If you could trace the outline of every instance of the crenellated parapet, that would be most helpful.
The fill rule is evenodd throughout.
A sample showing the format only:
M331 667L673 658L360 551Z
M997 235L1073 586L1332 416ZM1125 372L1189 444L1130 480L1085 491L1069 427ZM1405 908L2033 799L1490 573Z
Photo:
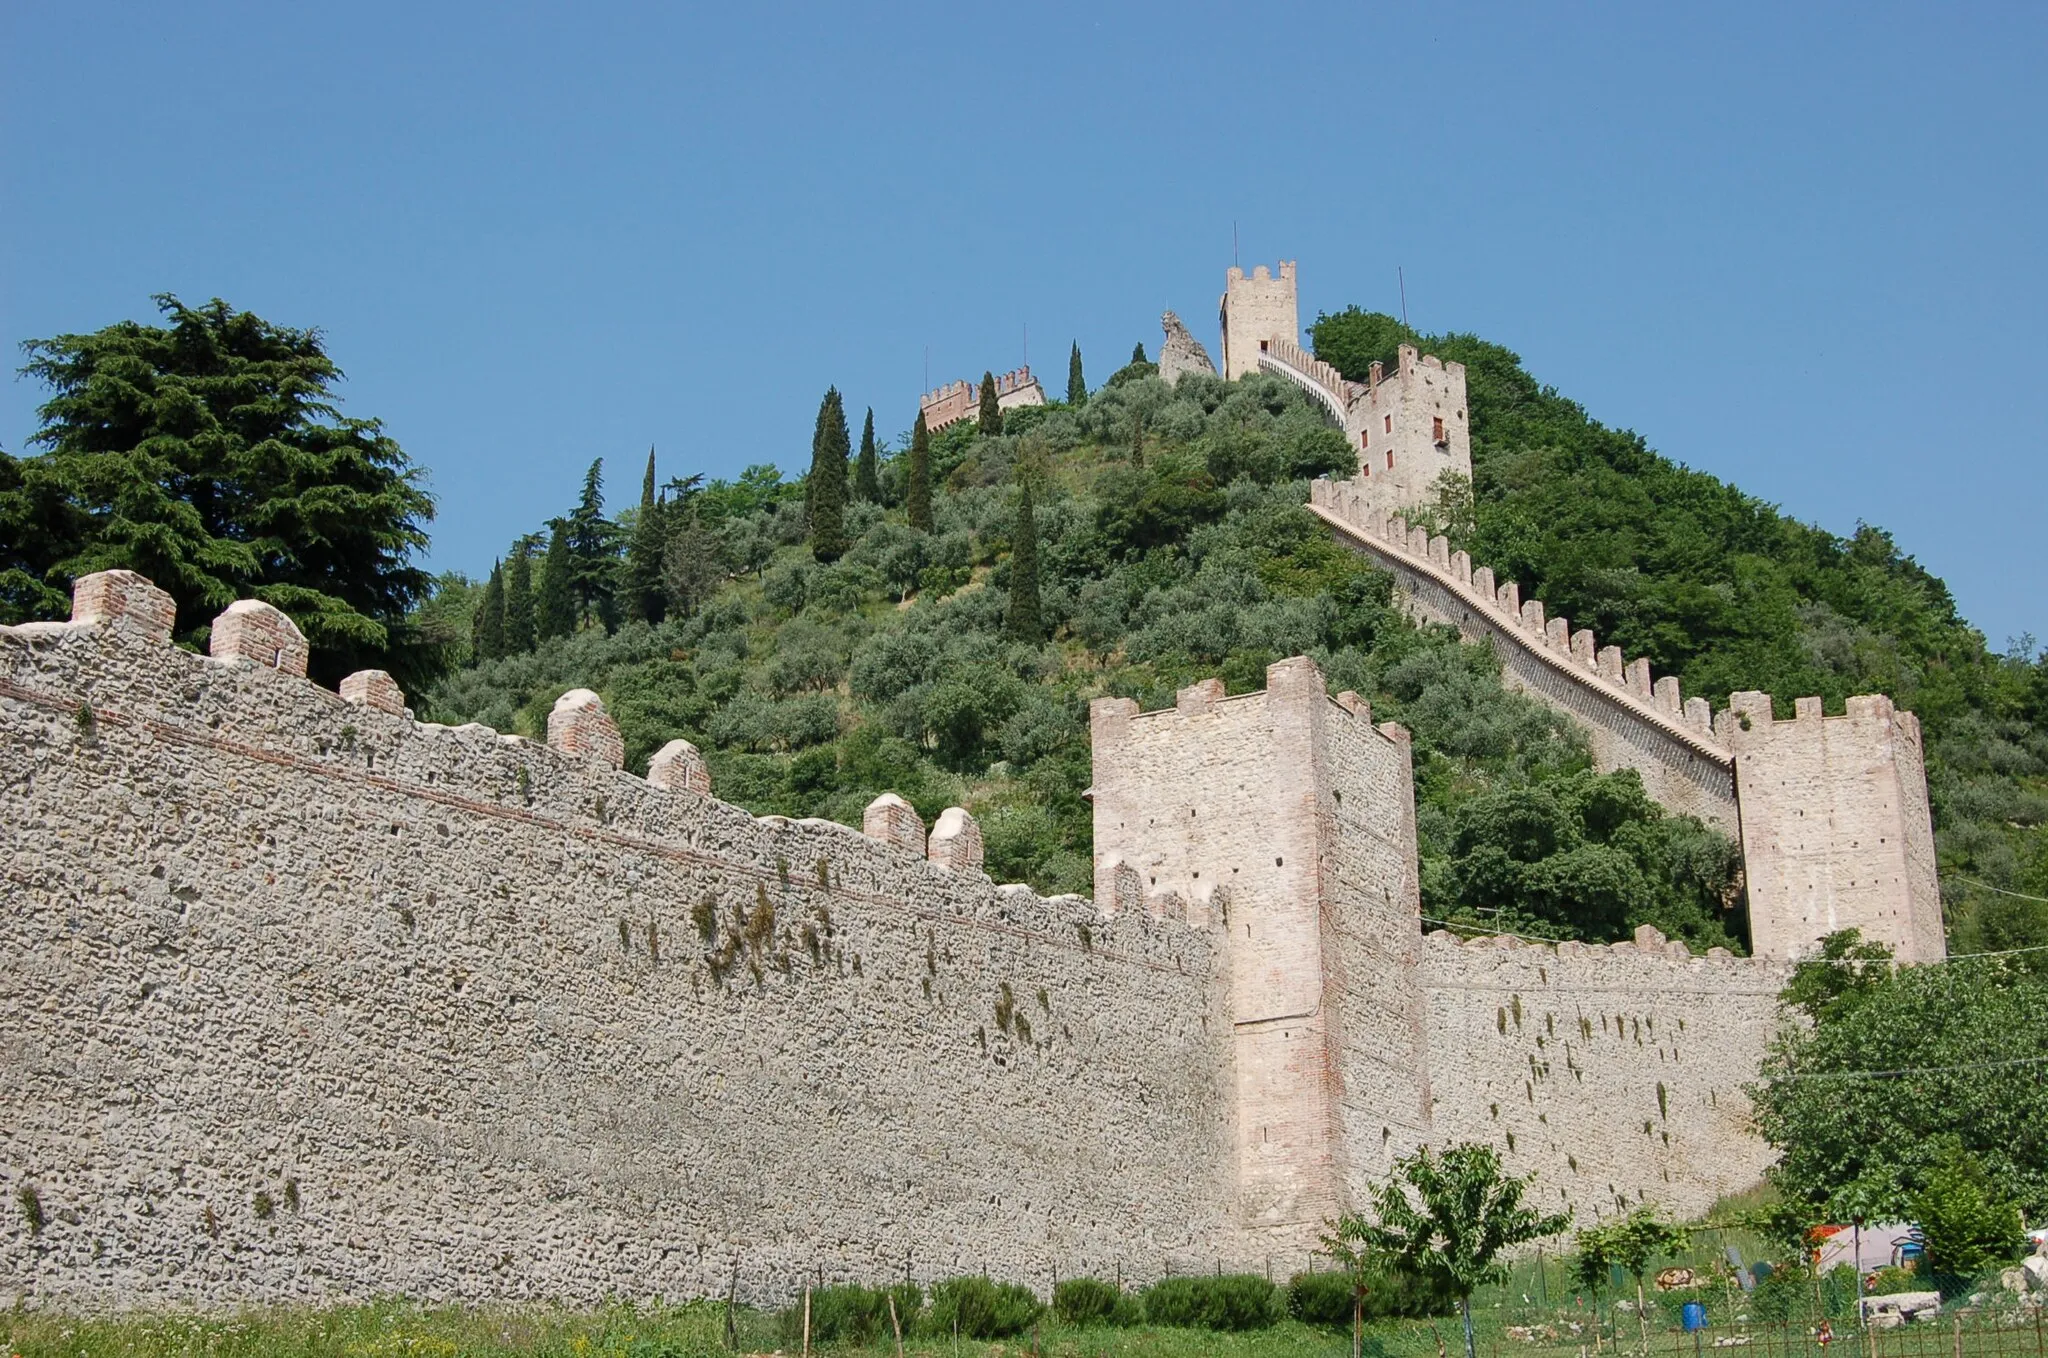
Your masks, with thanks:
M978 414L981 396L978 382L962 380L950 383L926 393L920 399L920 409L929 430L934 431ZM998 407L1004 409L1045 404L1044 389L1027 365L993 377Z

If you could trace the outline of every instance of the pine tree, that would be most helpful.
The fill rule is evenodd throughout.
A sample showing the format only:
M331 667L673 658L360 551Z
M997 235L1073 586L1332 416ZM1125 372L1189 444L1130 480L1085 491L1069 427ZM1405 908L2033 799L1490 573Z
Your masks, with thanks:
M535 603L532 588L531 556L534 545L532 538L522 538L514 544L513 553L505 568L503 650L506 655L524 654L533 651L536 638Z
M603 515L602 458L595 460L588 469L577 506L567 521L572 585L579 620L594 619L611 632L617 624L616 588L618 571L617 549L618 527Z
M994 378L992 372L985 372L981 382L979 404L978 432L985 436L1000 435L1003 431L1003 415L997 396Z
M651 447L643 483L641 502L628 546L624 576L624 610L626 618L659 624L666 612L662 581L663 557L668 526L666 504L656 493L655 455Z
M574 583L575 566L570 540L568 521L557 519L549 522L551 531L538 591L536 611L536 630L538 641L571 635L577 627L577 607Z
M1141 364L1149 362L1141 341L1134 346L1131 363L1136 364Z
M879 482L879 459L874 430L873 409L868 407L855 471L854 494L856 499L870 503L880 503L881 497Z
M924 413L920 410L913 427L910 446L906 493L906 515L910 527L925 532L934 532L930 467L930 437Z
M495 562L474 618L472 659L476 663L497 659L505 654L505 600L502 563Z
M1033 496L1030 477L1020 475L1010 568L1010 596L1005 622L1005 635L1016 641L1037 644L1044 639L1039 582L1038 553Z
M1071 406L1080 406L1086 402L1088 394L1084 376L1081 352L1077 340L1071 347L1066 401Z
M806 507L813 557L822 562L836 560L848 547L843 523L847 496L847 464L850 442L841 395L833 386L821 401L814 432L812 465L806 484Z

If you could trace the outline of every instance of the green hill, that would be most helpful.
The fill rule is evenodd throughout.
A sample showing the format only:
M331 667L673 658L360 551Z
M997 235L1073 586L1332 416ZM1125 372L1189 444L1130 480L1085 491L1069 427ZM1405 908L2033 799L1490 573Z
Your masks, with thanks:
M632 509L597 532L586 493L581 537L620 580L633 578L636 528L663 523L679 616L603 628L617 602L584 596L580 629L454 672L424 698L433 717L540 734L551 699L573 684L597 688L621 723L633 765L678 733L705 749L719 795L757 812L852 822L879 791L899 791L928 818L957 801L981 818L992 875L1049 890L1089 890L1087 700L1109 693L1162 707L1179 686L1214 673L1235 693L1261 687L1266 664L1303 651L1414 733L1425 915L1551 935L1613 938L1646 921L1697 944L1741 943L1739 857L1725 837L1649 803L1632 774L1595 775L1579 734L1550 711L1502 689L1490 653L1399 615L1386 577L1332 544L1301 509L1309 477L1350 471L1348 446L1317 409L1276 379L1186 379L1172 389L1135 363L1080 405L1011 411L1000 436L956 424L933 440L934 530L905 525L906 451L883 452L879 499L847 508L845 555L819 563L807 546L802 487L760 467L733 483L675 483L653 520ZM1636 435L1606 429L1528 375L1510 351L1467 336L1414 337L1389 318L1353 310L1317 320L1316 351L1355 377L1405 339L1468 365L1475 493L1445 495L1439 525L1505 578L1717 701L1739 687L1793 697L1887 691L1924 719L1952 932L1964 950L2048 937L2042 908L1972 884L2048 894L2048 665L1993 653L1957 615L1946 589L1873 528L1841 540L1654 453ZM1006 626L1019 479L1033 484L1044 636ZM417 620L430 631L465 639L481 590L450 579ZM641 553L641 591L660 573Z

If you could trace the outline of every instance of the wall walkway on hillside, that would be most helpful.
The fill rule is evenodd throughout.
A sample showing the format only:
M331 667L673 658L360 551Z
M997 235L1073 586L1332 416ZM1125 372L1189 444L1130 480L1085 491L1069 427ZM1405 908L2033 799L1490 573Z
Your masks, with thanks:
M1587 733L1599 769L1636 768L1651 796L1670 811L1694 815L1732 835L1739 831L1733 755L1713 733L1710 712L1704 699L1683 700L1676 677L1653 680L1647 660L1626 661L1617 647L1599 648L1590 630L1572 632L1565 618L1547 618L1541 601L1521 601L1516 583L1496 584L1489 568L1472 566L1468 557L1395 517L1378 514L1352 482L1314 481L1309 510L1328 524L1338 542L1362 552L1395 575L1398 587L1414 611L1427 620L1455 627L1469 640L1490 642L1499 656L1507 683L1573 718Z

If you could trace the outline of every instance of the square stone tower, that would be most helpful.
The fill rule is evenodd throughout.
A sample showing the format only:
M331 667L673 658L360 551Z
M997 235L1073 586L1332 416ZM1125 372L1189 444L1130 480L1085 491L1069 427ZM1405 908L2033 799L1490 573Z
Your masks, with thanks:
M1144 714L1128 699L1099 699L1092 706L1096 893L1104 908L1186 914L1223 934L1234 1070L1239 1215L1243 1225L1308 1236L1399 1155L1425 1139L1428 1120L1423 1004L1417 969L1420 929L1408 733L1391 723L1376 729L1356 694L1330 698L1316 664L1299 656L1268 668L1266 691L1227 698L1221 681L1208 680L1181 691L1173 709Z
M1297 345L1300 341L1295 261L1280 261L1277 278L1263 265L1256 267L1249 278L1235 265L1228 270L1220 311L1224 370L1221 376L1230 381L1258 370L1257 353L1275 337Z
M1419 353L1413 345L1399 345L1396 372L1387 376L1378 362L1372 365L1362 394L1354 398L1344 423L1359 458L1360 477L1374 504L1387 511L1433 503L1437 478L1447 471L1471 477L1470 425L1464 365Z
M1733 750L1753 947L1757 956L1793 959L1812 954L1822 935L1854 926L1867 938L1890 945L1901 962L1939 962L1946 954L1920 729L1913 713L1896 710L1884 696L1850 697L1843 717L1825 718L1820 697L1798 699L1794 721L1774 721L1769 695L1737 691L1717 721L1717 735Z

